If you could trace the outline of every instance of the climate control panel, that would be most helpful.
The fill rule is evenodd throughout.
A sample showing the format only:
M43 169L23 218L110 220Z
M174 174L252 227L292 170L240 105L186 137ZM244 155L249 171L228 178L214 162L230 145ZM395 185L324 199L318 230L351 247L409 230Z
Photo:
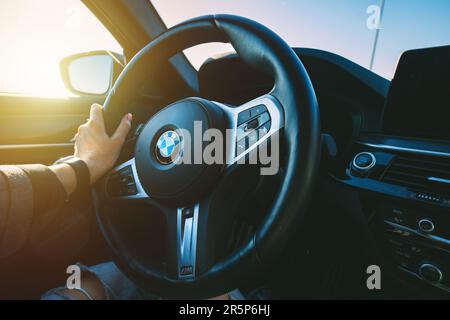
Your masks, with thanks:
M450 265L450 216L446 210L421 206L413 206L411 203L380 198L379 204L376 209L381 227L381 237L387 252L402 271L443 290L450 292L450 274L448 268Z

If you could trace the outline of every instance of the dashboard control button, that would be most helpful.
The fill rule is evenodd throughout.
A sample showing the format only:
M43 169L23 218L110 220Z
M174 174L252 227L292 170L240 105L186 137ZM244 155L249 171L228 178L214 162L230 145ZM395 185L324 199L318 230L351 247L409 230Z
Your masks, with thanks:
M411 245L410 244L409 249L413 254L419 255L422 254L423 250L422 248L416 245Z
M405 219L403 217L397 216L395 216L391 218L392 222L399 224L403 224L401 225L405 224Z
M431 220L427 219L423 219L419 221L418 224L420 231L421 231L425 233L430 233L434 231L435 229L434 223Z
M358 171L367 171L371 169L375 166L376 162L376 158L375 157L372 153L366 152L361 152L354 157L352 164L352 168Z
M249 131L254 130L258 128L259 124L258 118L254 119L248 122L246 126L245 131Z
M386 201L381 201L378 211L384 220L413 229L417 229L418 217L416 212L399 204L395 203L391 203Z
M440 282L442 281L443 277L442 271L436 266L432 264L426 263L422 264L419 268L419 275L424 279L431 282Z
M392 214L394 214L396 216L406 216L406 210L401 208L395 208L395 207L391 209Z
M387 233L392 234L398 236L402 238L411 238L412 236L411 232L407 231L408 230L403 230L393 226L389 225L386 225L385 230Z

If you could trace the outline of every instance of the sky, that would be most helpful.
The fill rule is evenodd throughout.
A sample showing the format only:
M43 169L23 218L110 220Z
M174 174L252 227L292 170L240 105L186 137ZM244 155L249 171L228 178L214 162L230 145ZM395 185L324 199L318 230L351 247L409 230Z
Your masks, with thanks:
M0 50L0 93L20 93L43 96L68 96L59 73L59 62L63 57L77 53L96 50L109 50L122 53L122 48L90 11L78 0L0 0L0 42L3 46ZM171 26L186 19L205 14L222 13L238 14L261 22L279 34L292 46L316 48L330 51L341 55L369 69L376 30L373 26L374 6L380 8L382 0L151 0L167 25ZM385 0L384 13L380 22L378 44L373 66L373 71L388 79L392 78L399 58L402 52L408 49L450 44L450 0ZM205 59L214 54L231 51L231 46L222 44L211 44L191 49L186 51L188 57L197 68Z

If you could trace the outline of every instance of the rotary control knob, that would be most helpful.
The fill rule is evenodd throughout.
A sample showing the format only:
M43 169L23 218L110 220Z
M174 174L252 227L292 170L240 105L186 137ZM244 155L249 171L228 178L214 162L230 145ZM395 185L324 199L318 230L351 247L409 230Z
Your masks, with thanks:
M425 233L430 233L434 231L435 229L434 223L431 220L427 219L423 219L419 221L418 224L420 231L421 231Z
M419 275L425 280L436 283L441 282L443 278L443 274L441 270L436 266L432 264L428 263L423 263L419 268Z

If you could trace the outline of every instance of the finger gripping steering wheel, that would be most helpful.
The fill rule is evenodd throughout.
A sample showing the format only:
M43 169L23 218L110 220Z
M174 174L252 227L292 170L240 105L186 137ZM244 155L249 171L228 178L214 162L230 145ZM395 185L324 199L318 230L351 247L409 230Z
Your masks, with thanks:
M189 47L210 42L230 42L242 60L256 70L272 77L275 83L272 91L254 100L235 107L199 98L187 98L165 107L152 117L143 128L136 143L134 158L118 166L97 184L94 191L98 223L120 269L140 286L165 297L202 298L218 295L238 287L251 276L270 264L286 246L302 222L317 174L320 149L319 111L314 90L307 73L298 57L282 39L263 25L241 17L229 15L216 15L196 18L175 26L148 44L128 64L116 82L104 105L107 128L114 128L126 112L131 90L153 61L169 58ZM226 224L227 214L214 214L221 209L212 199L231 188L220 188L218 181L222 181L241 158L275 135L279 135L283 160L283 171L274 202L262 222L243 245L227 256L218 260L215 251L214 241ZM133 232L138 235L139 221L134 229L124 229L111 212L119 204L123 206L139 204L159 207L165 218L167 231L166 258L162 266L154 267L151 257L145 256L145 238L138 245L130 245ZM184 138L176 129L194 132L194 121L201 121L203 130L215 128L223 132L229 128L234 135L227 149L226 164L176 164L177 157L181 155ZM265 120L266 134L255 139L252 146L239 150L237 127L255 114ZM115 180L123 180L127 184L125 190L113 190L108 186ZM135 217L124 212L120 222Z

